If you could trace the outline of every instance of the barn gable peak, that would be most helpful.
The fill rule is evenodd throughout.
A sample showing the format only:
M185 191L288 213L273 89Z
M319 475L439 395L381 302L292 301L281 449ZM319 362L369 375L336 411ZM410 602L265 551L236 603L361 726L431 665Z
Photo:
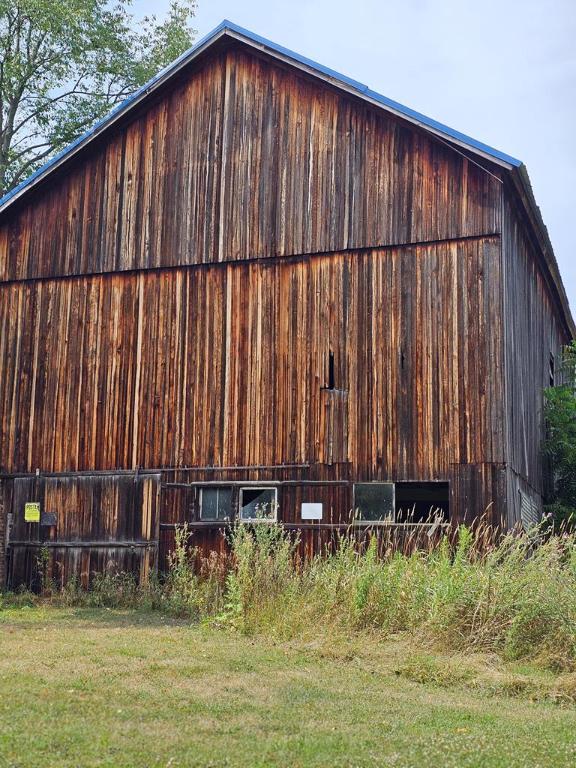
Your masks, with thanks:
M223 20L218 26L164 69L58 154L48 161L20 184L0 199L0 213L4 212L9 206L84 147L117 123L149 96L165 86L184 68L225 37L231 38L305 72L335 87L358 97L404 119L449 142L507 169L522 167L521 161L470 137L376 92L364 84L260 36L228 20Z
M273 42L228 20L223 20L218 26L113 110L108 115L41 167L14 189L0 199L0 216L59 168L74 157L98 137L104 135L152 95L167 86L183 70L225 38L236 41L277 61L301 71L333 87L365 101L423 130L454 150L462 152L487 171L491 172L481 161L487 161L494 167L500 168L508 179L536 235L543 258L561 303L567 323L572 333L576 332L550 239L534 197L526 168L521 161L382 95L362 83Z

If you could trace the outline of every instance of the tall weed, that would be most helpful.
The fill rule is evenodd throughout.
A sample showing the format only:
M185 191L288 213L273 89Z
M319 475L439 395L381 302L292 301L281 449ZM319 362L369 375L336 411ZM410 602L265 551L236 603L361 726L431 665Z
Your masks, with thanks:
M495 652L511 660L530 659L555 670L576 671L576 534L535 537L514 532L504 536L486 526L464 527L431 542L426 548L382 546L374 534L360 545L353 536L341 536L334 548L305 561L299 557L299 541L276 524L260 523L253 525L240 524L230 533L230 555L214 553L203 559L190 544L190 534L185 525L177 531L175 547L165 579L140 586L127 574L97 576L89 593L71 581L65 589L47 599L69 605L95 605L108 607L157 609L194 620L212 620L246 633L268 633L276 636L312 638L320 634L369 632L371 638L406 632L424 645L433 643L447 650ZM30 596L4 597L0 606L29 603Z

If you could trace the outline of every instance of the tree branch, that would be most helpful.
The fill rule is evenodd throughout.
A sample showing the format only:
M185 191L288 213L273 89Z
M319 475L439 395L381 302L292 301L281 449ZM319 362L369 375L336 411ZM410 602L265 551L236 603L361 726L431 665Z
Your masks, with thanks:
M40 152L20 167L12 178L12 185L15 186L28 175L30 169L35 165L52 153L53 149L50 145L44 152Z

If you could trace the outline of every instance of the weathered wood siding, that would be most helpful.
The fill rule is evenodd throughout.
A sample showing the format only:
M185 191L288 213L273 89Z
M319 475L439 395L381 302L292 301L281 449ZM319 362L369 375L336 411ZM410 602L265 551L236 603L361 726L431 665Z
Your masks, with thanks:
M504 326L506 358L506 403L507 459L509 471L509 523L520 519L519 492L524 481L538 497L544 490L543 465L541 449L544 434L543 403L544 390L550 386L550 355L554 356L556 371L560 373L563 346L571 340L563 322L558 301L554 299L541 267L538 247L530 237L530 229L514 201L512 193L508 188L504 208L503 255Z
M6 490L6 483L0 480L0 590L5 583L6 573L7 539L8 502Z
M38 561L43 549L47 554L45 578L59 585L64 583L73 575L86 587L94 573L115 572L135 572L141 581L146 581L151 571L157 568L158 560L160 476L135 476L105 477L93 475L76 477L17 478L13 480L12 505L14 524L10 536L11 556L10 580L13 587L26 582L34 587L40 570ZM56 525L50 528L24 521L24 506L28 502L39 502L43 513L55 514Z
M329 466L317 464L309 467L291 467L262 470L229 469L214 471L191 469L165 473L162 497L160 544L160 567L165 567L168 553L174 549L175 525L189 524L192 543L198 550L201 557L208 557L212 551L224 554L229 550L229 530L227 525L201 522L199 506L199 487L204 483L236 483L257 482L260 486L276 486L279 506L278 517L286 529L298 534L300 554L305 557L335 546L342 535L354 536L361 541L367 529L353 524L353 483L360 479L390 480L383 471L378 477L366 477L350 464ZM443 477L450 482L450 507L452 520L472 524L480 518L495 526L502 525L506 509L506 470L504 464L452 464ZM381 546L411 547L417 544L429 545L428 528L416 525L370 528L369 533L378 535ZM323 519L321 523L301 521L300 510L302 502L314 502L323 504Z
M505 415L504 299L501 238L502 185L494 166L485 170L425 132L329 86L235 46L205 60L121 126L96 143L0 221L0 473L10 488L10 506L22 519L22 505L31 493L62 516L52 546L51 573L87 577L112 559L142 574L157 563L153 542L160 541L160 561L172 545L175 523L193 521L195 541L205 552L224 547L220 527L200 524L192 482L259 480L278 483L282 523L301 527L303 553L326 543L349 523L354 481L448 480L453 518L470 520L487 510L496 522L505 509L508 422ZM158 511L154 501L149 547L88 546L95 526L112 541L127 541L145 508L140 486L121 472L138 469L155 473L155 488L162 482ZM13 579L30 580L38 542L14 530ZM301 524L300 505L304 499L324 502L324 529ZM330 353L334 361L334 389L328 389ZM63 478L29 478L37 472L63 474ZM105 511L115 509L113 525Z
M500 182L459 154L425 134L349 96L236 49L208 63L134 121L50 184L50 188L0 225L0 280L11 280L311 253L498 233L500 229Z
M446 476L452 464L504 461L501 411L503 376L499 307L500 255L498 239L486 238L435 245L362 251L274 261L10 284L0 285L0 367L9 374L0 378L0 452L4 472L100 470L218 465L231 466L348 462L365 478L430 479ZM336 392L326 392L329 352L334 354Z

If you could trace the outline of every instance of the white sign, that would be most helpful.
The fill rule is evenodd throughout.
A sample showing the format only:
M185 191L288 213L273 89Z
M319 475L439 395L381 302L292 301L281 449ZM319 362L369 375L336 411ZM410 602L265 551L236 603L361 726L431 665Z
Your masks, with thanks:
M323 512L323 507L322 503L313 503L303 502L301 506L301 516L302 520L322 520Z

